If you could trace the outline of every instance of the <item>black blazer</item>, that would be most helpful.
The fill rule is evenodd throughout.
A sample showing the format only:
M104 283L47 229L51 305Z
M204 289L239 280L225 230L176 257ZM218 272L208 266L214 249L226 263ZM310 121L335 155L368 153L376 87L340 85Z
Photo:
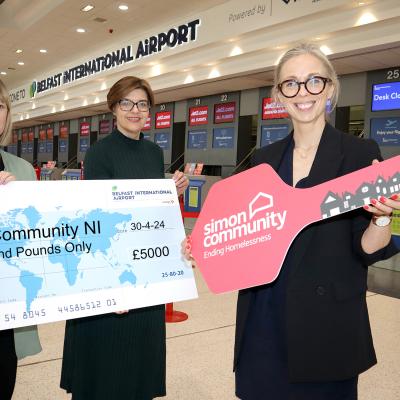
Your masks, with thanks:
M373 254L366 254L361 247L361 237L370 221L370 215L362 209L357 210L323 221L317 222L305 228L294 241L291 248L293 252L291 272L288 283L286 316L289 375L290 382L325 381L343 380L353 377L366 370L377 362L373 346L366 301L367 279L367 266L377 261L391 257L399 251L392 242L385 248ZM309 176L311 187L370 165L373 159L381 159L378 145L373 140L363 140L341 132L327 124L324 130ZM237 310L234 369L239 361L242 340L249 310L254 297L254 288L239 291ZM258 150L254 155L252 165L267 163L277 170L285 150L293 136L289 134L287 138Z

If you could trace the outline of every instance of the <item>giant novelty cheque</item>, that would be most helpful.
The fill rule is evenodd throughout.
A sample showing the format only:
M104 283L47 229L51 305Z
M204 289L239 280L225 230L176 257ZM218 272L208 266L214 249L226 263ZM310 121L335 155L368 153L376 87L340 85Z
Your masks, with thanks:
M0 206L0 329L5 329L93 315L189 299L198 297L192 270L181 257L180 244L185 235L174 182L169 179L153 180L145 180L14 182L0 186L0 195L2 199Z

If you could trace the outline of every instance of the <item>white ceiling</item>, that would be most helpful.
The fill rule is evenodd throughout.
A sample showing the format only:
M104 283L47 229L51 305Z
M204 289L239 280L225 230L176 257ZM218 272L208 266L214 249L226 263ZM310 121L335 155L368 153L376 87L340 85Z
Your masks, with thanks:
M38 75L45 70L50 70L62 63L68 64L72 58L79 58L89 52L101 51L119 39L127 35L155 29L159 26L169 23L179 17L198 13L228 1L226 0L124 0L118 1L98 0L6 0L0 6L0 71L4 71L8 74L0 77L9 88L16 87L33 76ZM86 4L91 4L96 7L87 13L80 11ZM124 3L129 6L128 11L120 11L117 6ZM82 34L76 33L76 28L83 28L88 31ZM97 18L104 18L107 22L100 23L93 20ZM48 54L39 53L39 49L48 49ZM24 53L16 54L16 49L22 49ZM20 67L17 61L22 61L26 64Z
M178 0L158 1L123 1L130 7L128 12L120 12L117 7L122 2L103 0L29 0L6 0L0 7L0 71L6 71L8 75L0 77L10 89L35 76L70 63L72 59L85 58L86 53L101 52L122 38L147 31L155 32L160 26L177 22L227 1L218 0L184 1ZM400 18L397 13L390 14L390 6L394 10L399 6L400 0L367 0L361 8L358 1L349 0L347 10L338 9L337 16L317 15L281 24L272 29L254 31L234 39L249 51L239 57L225 58L223 48L228 44L217 41L208 46L165 58L165 65L171 64L172 68L182 64L182 60L189 64L189 70L194 72L206 67L203 60L208 59L220 64L238 63L240 72L232 74L226 72L221 78L197 80L193 85L171 85L166 89L156 90L158 103L173 101L230 91L261 87L272 84L273 63L264 60L278 54L293 43L293 37L297 31L318 43L325 43L341 49L330 56L339 75L392 67L400 65ZM19 121L14 124L16 128L24 127L53 121L69 119L107 112L105 102L93 105ZM373 10L375 4L377 13L385 11L390 16L372 24L344 29L328 27L323 17L340 25L340 16L346 17L359 9ZM79 10L88 3L93 4L96 9L84 14ZM183 76L183 70L166 73L165 78L175 82L173 76L179 72ZM257 42L265 43L265 49L259 47L251 52L251 46ZM75 32L76 27L83 27L89 31L83 35ZM100 23L92 21L97 17L106 18L108 22ZM39 48L46 48L49 52L44 55L39 53ZM24 60L25 66L17 66L17 60ZM17 48L24 49L21 55L14 53ZM352 47L347 51L346 43L351 43ZM8 67L17 68L13 72ZM109 33L111 27L114 33Z

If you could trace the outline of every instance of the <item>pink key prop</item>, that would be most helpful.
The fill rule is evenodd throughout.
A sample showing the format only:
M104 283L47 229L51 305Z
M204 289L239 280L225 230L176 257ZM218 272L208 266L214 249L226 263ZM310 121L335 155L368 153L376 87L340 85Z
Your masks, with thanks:
M308 189L297 189L285 184L269 165L263 164L214 184L209 192L192 234L192 253L198 264L199 268L211 291L215 293L222 293L273 282L278 275L291 243L303 228L317 221L335 216L370 204L370 200L382 196L388 197L400 191L400 155Z

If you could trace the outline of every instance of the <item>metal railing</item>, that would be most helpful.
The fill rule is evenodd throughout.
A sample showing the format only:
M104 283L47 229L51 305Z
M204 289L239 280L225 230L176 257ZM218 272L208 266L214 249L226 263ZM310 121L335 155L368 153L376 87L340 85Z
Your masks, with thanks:
M237 165L231 175L234 175L245 170L248 166L250 162L251 157L255 151L256 150L256 146L255 146L250 149L250 150L244 157L241 162Z
M166 173L170 172L171 173L175 172L175 170L180 170L184 165L184 152L183 152L166 168L164 172Z
M70 168L74 165L74 166L77 165L77 156L76 156L67 162L63 164L61 168L65 169L69 169Z

